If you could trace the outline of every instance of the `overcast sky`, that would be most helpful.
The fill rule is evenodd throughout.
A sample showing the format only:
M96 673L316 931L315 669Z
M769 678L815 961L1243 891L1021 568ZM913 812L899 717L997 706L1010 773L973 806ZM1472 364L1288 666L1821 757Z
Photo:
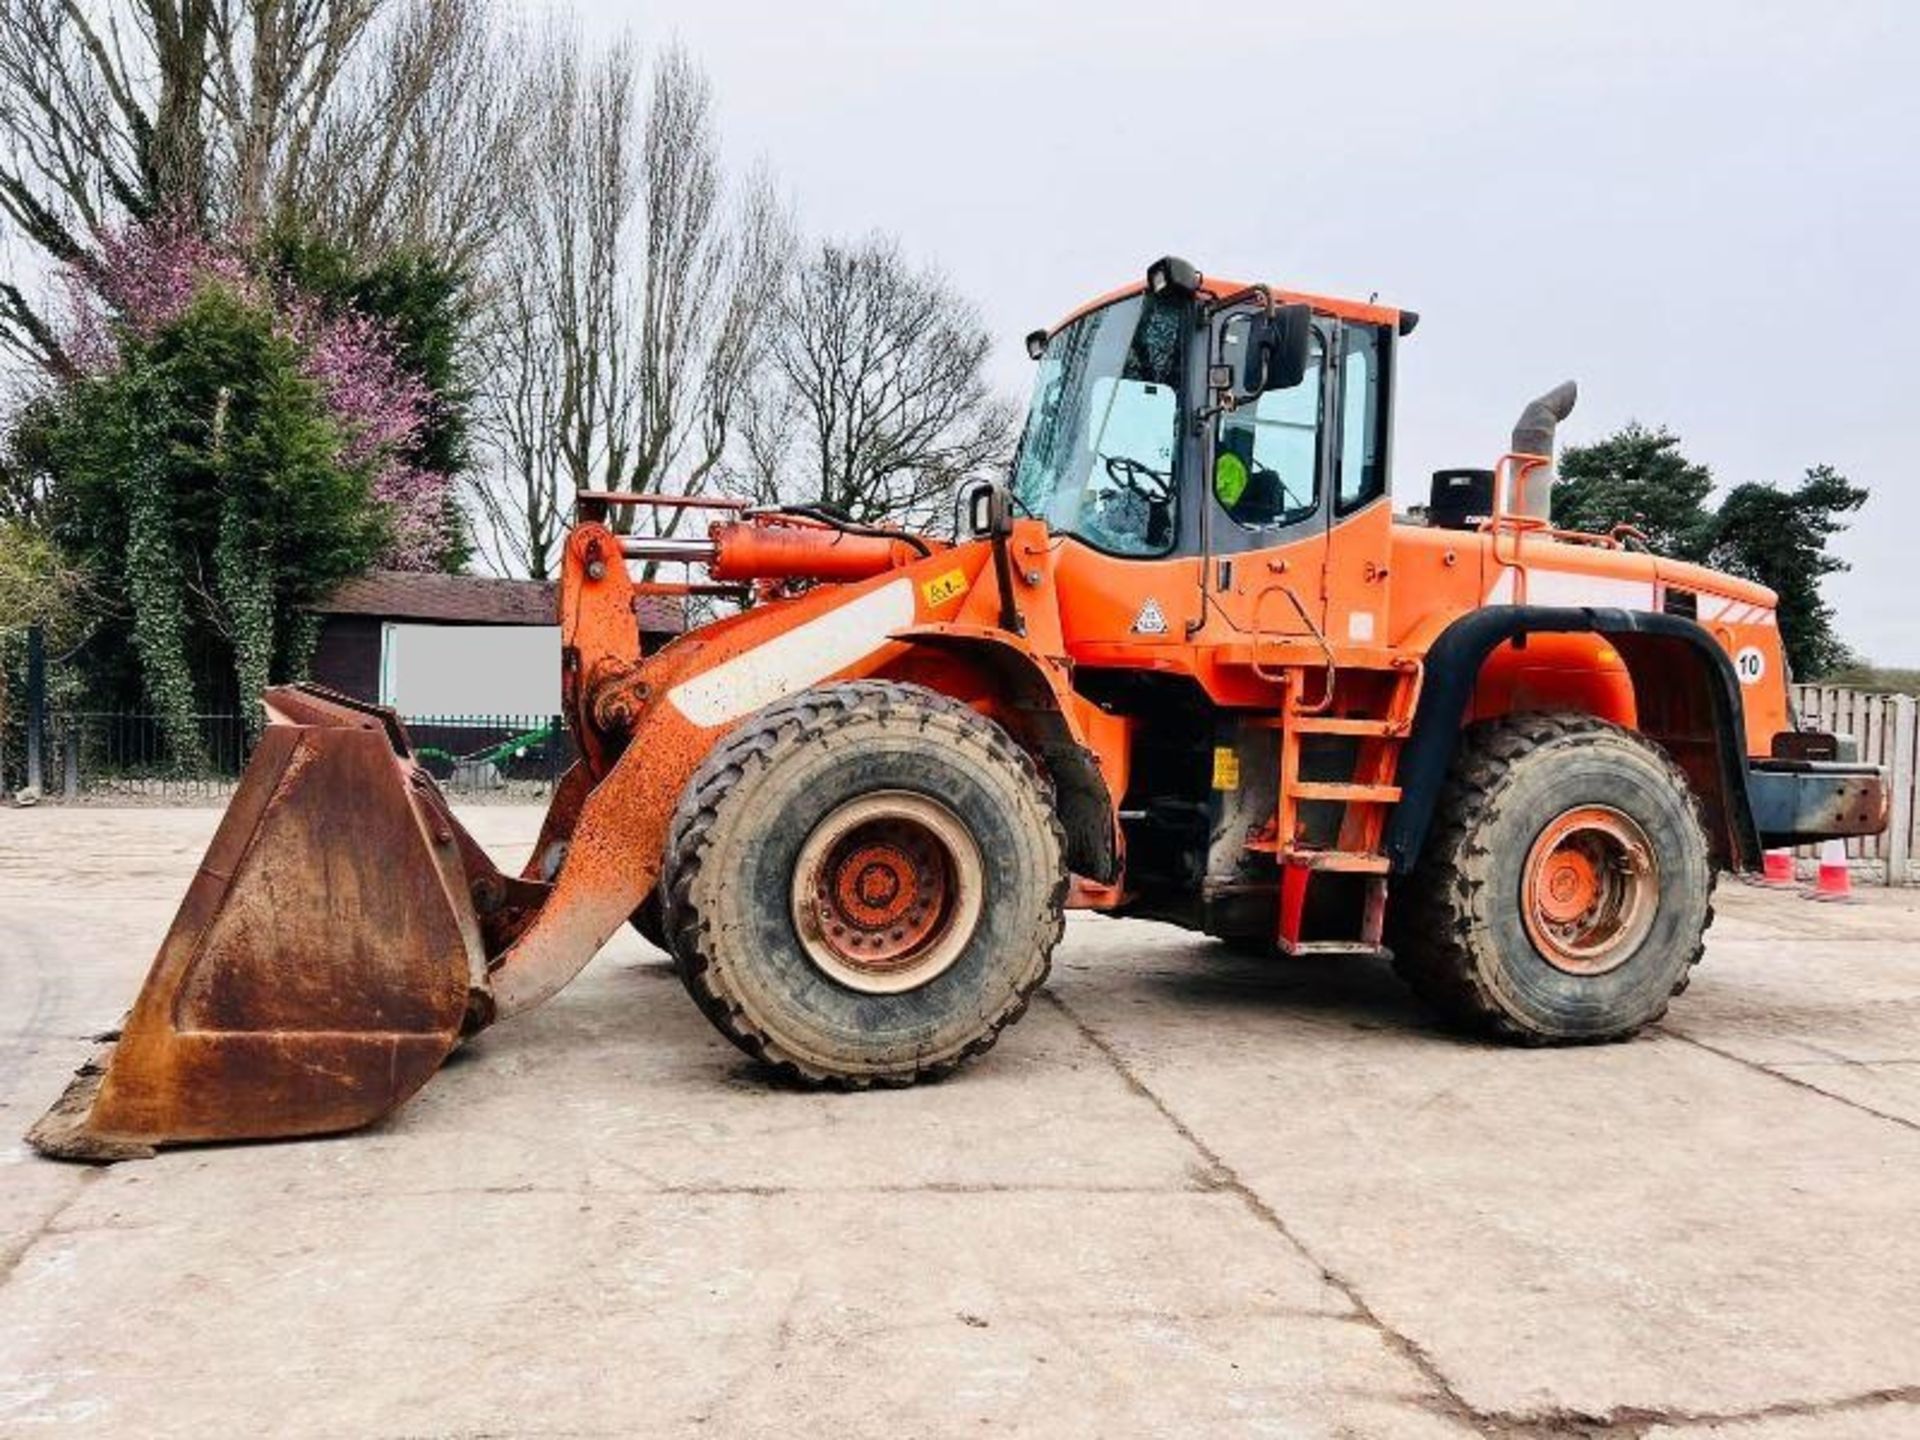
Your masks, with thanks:
M1830 589L1847 639L1879 663L1920 665L1920 481L1913 472L1920 408L1913 351L1920 299L1920 4L1737 0L1582 3L1177 3L843 0L581 0L590 27L685 43L712 75L731 157L770 161L813 233L893 232L980 301L1000 342L995 378L1023 394L1030 374L1019 337L1172 251L1211 272L1417 308L1424 322L1403 353L1395 485L1404 506L1435 467L1493 461L1523 400L1567 376L1579 379L1583 398L1564 434L1578 442L1635 418L1673 428L1722 483L1794 479L1811 463L1833 463L1874 495L1839 549L1855 566Z

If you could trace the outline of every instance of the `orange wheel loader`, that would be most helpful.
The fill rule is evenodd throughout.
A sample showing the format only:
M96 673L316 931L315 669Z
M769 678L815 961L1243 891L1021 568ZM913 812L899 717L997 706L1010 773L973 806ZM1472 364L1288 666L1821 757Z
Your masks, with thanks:
M1647 552L1626 527L1604 536L1558 531L1549 519L1555 427L1574 403L1571 384L1531 402L1495 467L1436 474L1423 516L1396 517L1389 501L1395 361L1415 313L1212 279L1173 257L1028 341L1038 380L1012 475L962 491L952 541L850 522L830 510L604 492L581 494L560 584L564 713L578 750L524 870L501 872L465 833L390 712L299 685L269 691L264 737L122 1030L29 1137L47 1154L108 1161L168 1144L340 1132L378 1119L410 1096L461 1041L552 997L629 921L655 934L715 1027L778 1074L851 1089L938 1076L990 1047L1044 981L1067 905L1163 920L1265 950L1389 956L1413 988L1456 1023L1523 1044L1620 1040L1661 1016L1700 956L1716 872L1754 867L1763 847L1878 832L1888 816L1886 777L1794 720L1771 591ZM752 604L643 655L631 562L703 565L680 590L743 586ZM633 539L616 510L704 503L717 518L699 540Z

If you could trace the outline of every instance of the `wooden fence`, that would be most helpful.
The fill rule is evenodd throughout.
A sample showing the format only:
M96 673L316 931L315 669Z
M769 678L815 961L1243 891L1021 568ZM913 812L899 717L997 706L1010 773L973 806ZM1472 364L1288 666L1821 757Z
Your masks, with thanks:
M1917 734L1916 709L1920 703L1914 696L1869 693L1837 687L1800 684L1793 694L1804 726L1855 737L1861 761L1888 767L1892 782L1892 817L1888 830L1880 836L1857 838L1848 842L1848 855L1857 867L1889 884L1914 883L1914 861L1920 857L1920 738ZM1802 857L1814 857L1818 847L1802 848Z

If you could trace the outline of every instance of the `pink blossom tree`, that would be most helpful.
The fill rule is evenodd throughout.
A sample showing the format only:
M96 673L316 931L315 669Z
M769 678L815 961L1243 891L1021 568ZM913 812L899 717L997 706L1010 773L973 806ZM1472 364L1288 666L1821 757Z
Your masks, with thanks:
M239 247L211 241L189 220L161 218L107 235L95 257L64 272L69 312L64 343L68 356L84 374L103 375L118 366L125 340L149 341L178 318L206 287L217 286L273 314L275 330L293 341L303 355L302 371L315 385L342 438L339 463L366 473L371 499L384 510L391 539L379 562L384 569L433 570L450 548L449 526L454 524L453 476L416 464L412 457L434 398L426 385L401 364L386 326L353 310L329 311L310 296L261 272Z

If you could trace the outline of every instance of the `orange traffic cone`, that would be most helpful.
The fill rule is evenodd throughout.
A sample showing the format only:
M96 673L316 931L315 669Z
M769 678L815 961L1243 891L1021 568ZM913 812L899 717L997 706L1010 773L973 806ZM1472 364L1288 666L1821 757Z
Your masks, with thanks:
M1784 889L1795 888L1794 860L1791 849L1767 849L1763 854L1763 865L1759 884L1765 888Z
M1845 902L1851 900L1850 872L1843 841L1834 839L1822 841L1815 887L1806 893L1805 898L1828 902Z

